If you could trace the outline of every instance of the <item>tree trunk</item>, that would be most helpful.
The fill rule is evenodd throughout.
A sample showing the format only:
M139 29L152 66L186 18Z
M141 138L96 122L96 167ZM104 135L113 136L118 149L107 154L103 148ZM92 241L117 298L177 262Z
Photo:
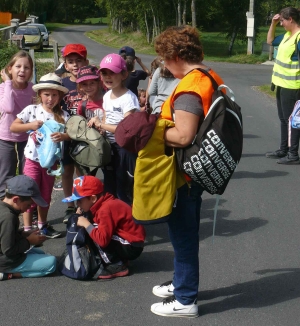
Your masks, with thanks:
M177 15L178 19L177 26L181 26L181 0L178 0L177 5Z
M153 17L153 38L158 35L158 31L156 21L156 17L154 13L153 7L151 6L152 13Z
M237 34L237 26L235 26L233 31L232 34L228 50L228 54L231 55L232 55L232 51L233 47Z
M196 10L195 1L197 0L192 0L191 2L191 6L192 22L192 27L196 27L197 26L196 21Z
M148 24L147 20L146 11L145 12L145 19L146 33L147 41L149 45L150 43L150 36Z
M182 24L185 25L186 25L186 6L187 0L184 0L184 3L182 15Z
M179 21L178 17L178 13L176 1L174 0L172 2L174 6L176 17L175 16L176 20L176 21L175 25L178 26L178 21Z

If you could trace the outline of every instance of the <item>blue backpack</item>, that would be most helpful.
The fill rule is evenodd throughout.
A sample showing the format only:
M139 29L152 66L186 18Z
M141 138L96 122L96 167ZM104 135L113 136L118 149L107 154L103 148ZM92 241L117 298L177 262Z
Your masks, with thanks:
M62 161L62 156L63 152L62 147L63 142L56 143L51 139L50 134L57 132L64 132L65 125L59 123L54 120L46 120L40 128L35 131L35 136L37 143L36 147L38 155L40 165L44 168L48 168L47 174L54 176L60 175L64 172ZM60 165L59 169L55 170L51 169L56 161L59 161L59 165Z
M77 221L80 214L73 214L69 219L67 225L66 248L58 263L58 270L64 275L68 277L73 279L84 280L93 278L97 278L101 271L102 267L99 252L94 243L87 232L84 227L77 226Z
M295 103L293 111L290 117L290 124L292 128L300 129L300 100L299 100Z

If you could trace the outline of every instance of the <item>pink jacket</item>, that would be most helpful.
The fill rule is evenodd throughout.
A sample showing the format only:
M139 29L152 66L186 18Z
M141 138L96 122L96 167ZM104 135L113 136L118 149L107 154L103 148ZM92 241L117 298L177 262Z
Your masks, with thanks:
M19 134L10 132L10 127L12 123L16 118L16 115L22 111L28 105L33 103L33 97L35 96L35 92L32 89L33 84L30 81L26 89L12 89L12 80L8 80L0 84L0 139L3 140L15 142L19 142L26 141L28 137L28 133L23 133Z

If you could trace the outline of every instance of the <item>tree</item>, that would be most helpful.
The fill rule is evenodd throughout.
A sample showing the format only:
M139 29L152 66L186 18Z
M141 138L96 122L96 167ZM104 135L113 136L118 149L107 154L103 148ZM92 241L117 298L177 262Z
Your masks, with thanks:
M196 9L195 0L191 0L191 5L192 21L192 26L195 27L197 26L196 21Z

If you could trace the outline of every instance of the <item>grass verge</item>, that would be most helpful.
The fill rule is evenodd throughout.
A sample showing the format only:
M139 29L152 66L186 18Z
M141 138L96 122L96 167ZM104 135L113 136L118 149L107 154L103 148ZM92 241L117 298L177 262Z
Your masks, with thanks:
M273 99L276 99L276 93L275 91L271 91L270 86L270 84L266 85L258 86L256 88L261 92L267 95Z
M201 32L201 41L202 41L205 54L205 59L209 61L216 61L238 63L259 64L266 61L268 58L267 54L261 54L262 46L257 42L255 55L247 55L247 43L236 42L233 49L233 55L229 56L228 53L228 45L229 41L226 39L225 35L219 32ZM156 55L153 44L148 44L144 35L140 32L124 33L120 34L116 32L111 32L108 28L106 29L96 30L85 33L88 37L97 42L111 47L118 48L127 45L132 47L139 53ZM260 35L260 39L265 39L265 31Z

